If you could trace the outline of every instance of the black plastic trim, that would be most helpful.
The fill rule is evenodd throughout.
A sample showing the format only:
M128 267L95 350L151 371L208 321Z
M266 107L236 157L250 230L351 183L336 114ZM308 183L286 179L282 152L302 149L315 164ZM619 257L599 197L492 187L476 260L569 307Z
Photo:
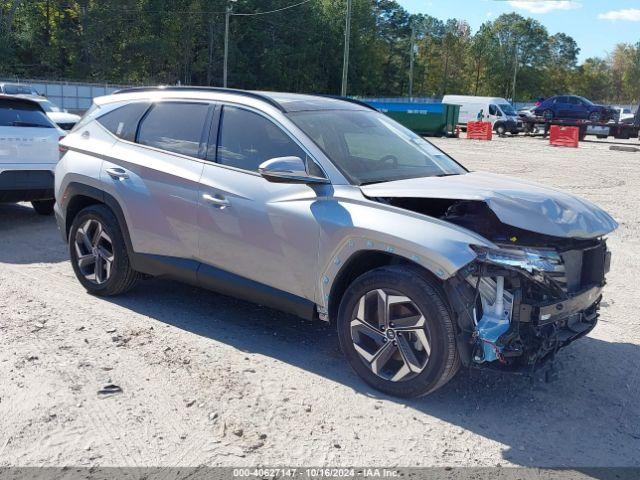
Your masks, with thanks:
M312 301L246 278L241 276L200 262L196 260L150 254L134 253L130 257L136 270L149 275L181 281L236 298L259 304L295 315L305 319L311 320L315 318L315 305Z
M129 256L133 253L132 245L128 229L123 211L119 203L114 197L99 189L88 185L75 182L71 182L66 188L59 206L60 215L59 219L61 232L65 241L68 242L68 234L73 219L67 217L67 211L69 204L74 197L80 196L86 196L106 205L112 210L118 221L127 249Z

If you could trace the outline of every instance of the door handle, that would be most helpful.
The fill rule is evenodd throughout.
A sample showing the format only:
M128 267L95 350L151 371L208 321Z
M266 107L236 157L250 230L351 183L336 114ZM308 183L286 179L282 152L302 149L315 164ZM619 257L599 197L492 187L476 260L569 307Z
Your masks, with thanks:
M120 168L108 168L107 170L106 168L106 173L112 178L117 180L121 180L121 181L129 178L128 174L124 169Z
M215 207L223 209L230 207L230 202L225 198L221 196L214 196L207 194L202 195L203 200Z

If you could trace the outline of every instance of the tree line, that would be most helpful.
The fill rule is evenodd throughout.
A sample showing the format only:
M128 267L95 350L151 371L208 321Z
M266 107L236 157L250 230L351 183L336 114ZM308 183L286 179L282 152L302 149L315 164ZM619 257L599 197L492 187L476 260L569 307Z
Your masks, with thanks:
M261 14L295 4L294 0L145 0L0 0L0 76L138 84L173 84L222 85L225 9L232 4L234 14L230 18L228 86L239 88L339 94L342 72L346 0L310 0L291 8L268 14ZM453 18L445 21L426 15L411 15L394 0L353 0L351 31L348 94L363 96L407 96L409 92L409 63L413 54L413 96L440 96L447 93L489 95L525 100L562 93L580 94L598 102L640 102L640 44L618 44L606 58L589 58L578 64L579 47L573 38L563 33L550 34L539 21L510 12L483 23L476 33L465 20Z

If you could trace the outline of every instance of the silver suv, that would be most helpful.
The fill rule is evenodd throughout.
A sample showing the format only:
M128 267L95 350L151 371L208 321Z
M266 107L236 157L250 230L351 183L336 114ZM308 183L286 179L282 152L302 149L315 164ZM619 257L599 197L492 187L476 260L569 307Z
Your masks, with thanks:
M78 279L90 293L107 296L124 293L145 275L176 279L312 319L335 323L342 349L351 366L367 383L389 394L408 397L431 393L453 377L460 366L530 372L555 356L557 350L594 329L610 257L603 237L618 227L614 220L595 205L556 190L495 174L470 172L432 144L362 103L320 96L200 88L148 88L127 90L95 100L95 104L61 144L65 152L56 169L56 215Z

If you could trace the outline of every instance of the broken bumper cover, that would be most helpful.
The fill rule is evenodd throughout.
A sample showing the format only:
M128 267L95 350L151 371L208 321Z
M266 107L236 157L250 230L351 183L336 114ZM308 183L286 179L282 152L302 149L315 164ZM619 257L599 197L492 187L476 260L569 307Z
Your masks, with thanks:
M535 368L554 356L558 350L591 331L597 322L605 275L609 269L610 257L605 241L601 241L580 251L579 271L573 271L565 260L566 253L545 248L499 249L474 248L479 255L475 261L457 275L457 280L452 282L455 307L461 332L458 347L464 349L463 364L515 371ZM574 288L575 283L566 280L578 278L578 288Z

